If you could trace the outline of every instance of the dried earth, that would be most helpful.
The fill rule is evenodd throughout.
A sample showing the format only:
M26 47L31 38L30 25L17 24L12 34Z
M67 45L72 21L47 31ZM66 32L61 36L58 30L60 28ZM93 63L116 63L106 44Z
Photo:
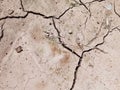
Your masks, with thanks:
M120 90L120 41L120 0L58 0L0 0L0 90Z

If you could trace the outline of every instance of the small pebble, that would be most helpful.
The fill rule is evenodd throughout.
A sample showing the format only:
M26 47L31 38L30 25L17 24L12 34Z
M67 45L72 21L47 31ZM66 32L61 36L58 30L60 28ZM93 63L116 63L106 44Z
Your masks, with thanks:
M19 45L16 49L16 52L19 53L23 51L23 48L20 46Z

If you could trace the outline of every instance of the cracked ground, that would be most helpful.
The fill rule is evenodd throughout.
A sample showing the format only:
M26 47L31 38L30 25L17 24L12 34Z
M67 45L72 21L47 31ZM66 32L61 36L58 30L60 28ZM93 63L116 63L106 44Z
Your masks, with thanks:
M0 90L120 90L120 41L120 0L0 0Z

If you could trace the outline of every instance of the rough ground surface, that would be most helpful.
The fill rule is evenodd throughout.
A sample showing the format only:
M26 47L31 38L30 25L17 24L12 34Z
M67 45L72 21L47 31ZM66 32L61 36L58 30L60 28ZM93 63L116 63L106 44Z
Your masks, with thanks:
M58 0L0 0L0 90L120 90L120 41L120 0Z

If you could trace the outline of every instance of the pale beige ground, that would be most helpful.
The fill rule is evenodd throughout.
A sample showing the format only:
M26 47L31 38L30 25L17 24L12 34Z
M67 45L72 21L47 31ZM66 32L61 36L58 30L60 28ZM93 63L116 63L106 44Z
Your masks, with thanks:
M79 0L0 0L0 90L120 90L120 25L120 0L94 0L96 1L88 0L82 0L82 2Z

